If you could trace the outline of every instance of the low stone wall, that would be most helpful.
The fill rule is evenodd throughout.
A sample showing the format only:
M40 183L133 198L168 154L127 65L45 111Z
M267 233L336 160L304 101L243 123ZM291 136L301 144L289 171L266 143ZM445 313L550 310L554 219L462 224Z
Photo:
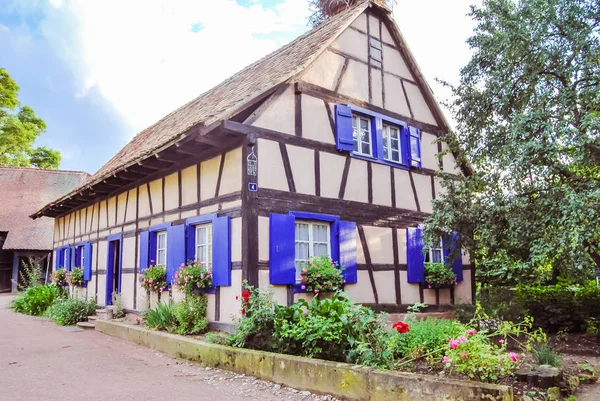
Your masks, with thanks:
M341 398L360 401L386 401L513 401L513 392L511 387L450 379L442 379L431 376L379 370L361 366L230 347L207 343L187 337L149 330L144 328L111 321L98 320L95 329L106 334L137 343L172 356L198 362L205 366L228 370L270 381L302 390L331 395Z

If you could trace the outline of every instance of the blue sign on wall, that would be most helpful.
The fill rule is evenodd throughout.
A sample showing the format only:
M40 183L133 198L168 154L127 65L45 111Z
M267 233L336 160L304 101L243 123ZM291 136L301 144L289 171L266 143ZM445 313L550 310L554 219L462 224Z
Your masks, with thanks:
M257 183L249 183L248 186L248 190L252 192L256 192L258 188L258 187Z

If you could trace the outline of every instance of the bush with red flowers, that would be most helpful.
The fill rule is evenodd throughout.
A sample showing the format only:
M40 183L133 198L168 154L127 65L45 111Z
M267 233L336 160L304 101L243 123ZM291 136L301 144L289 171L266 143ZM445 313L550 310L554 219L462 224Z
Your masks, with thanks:
M397 330L398 333L405 333L410 332L410 328L408 324L401 321L398 321L392 325L392 328Z

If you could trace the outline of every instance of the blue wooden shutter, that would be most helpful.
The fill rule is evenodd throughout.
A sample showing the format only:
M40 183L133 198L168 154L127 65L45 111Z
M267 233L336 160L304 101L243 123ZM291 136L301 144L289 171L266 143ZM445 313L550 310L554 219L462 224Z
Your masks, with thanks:
M352 121L352 111L350 107L345 105L335 105L335 118L336 140L336 150L353 152L354 148L353 132Z
M62 249L61 248L57 248L55 254L56 254L55 258L55 270L57 271L60 267L61 256L62 252L61 253Z
M231 286L231 245L230 222L229 216L224 216L222 217L215 217L212 222L212 242L213 258L212 262L213 266L212 275L213 286Z
M463 281L462 255L460 247L455 251L458 241L458 233L455 232L451 235L447 234L442 237L443 244L444 248L444 263L450 263L449 257L454 257L451 263L453 272L454 272L457 281L459 282ZM453 255L454 252L457 255Z
M296 284L295 254L295 217L292 215L270 214L270 246L269 275L271 284Z
M173 280L175 272L179 269L181 265L185 263L185 224L167 227L167 257L166 276L167 284L171 284Z
M72 256L74 252L74 248L70 247L71 246L66 246L65 249L67 259L66 260L66 266L64 266L67 272L71 270L71 266Z
M197 259L195 242L196 240L195 236L196 232L196 225L186 225L186 262L191 260L195 260Z
M139 247L140 251L139 260L139 272L141 273L148 268L149 264L149 231L141 231L139 239L140 242Z
M83 247L84 257L84 280L87 281L91 280L92 274L92 244L88 242L86 242Z
M339 265L344 269L343 273L346 283L357 283L357 255L356 246L357 242L356 235L356 222L340 221L339 224Z
M420 283L424 282L425 274L424 270L425 256L423 252L424 246L422 229L418 227L416 228L407 228L407 281L410 283Z
M413 127L409 127L409 133L410 155L410 165L414 167L420 168L422 167L421 158L421 134L419 129Z

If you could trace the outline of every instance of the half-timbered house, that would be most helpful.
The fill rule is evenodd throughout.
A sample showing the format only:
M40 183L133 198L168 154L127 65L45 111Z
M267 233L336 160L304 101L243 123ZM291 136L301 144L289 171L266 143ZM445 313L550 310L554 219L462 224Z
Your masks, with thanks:
M138 310L143 294L137 276L153 260L166 264L169 280L182 262L196 257L212 265L215 291L208 295L210 322L230 323L240 310L236 299L244 280L257 287L273 286L275 300L284 305L306 296L298 284L297 265L309 257L327 253L344 267L345 289L356 301L392 312L419 301L438 306L473 302L473 271L466 254L452 263L459 283L453 288L433 290L424 287L424 263L443 259L448 252L441 244L424 252L420 225L432 211L432 201L442 192L435 171L463 175L467 166L457 166L452 153L437 155L448 147L436 139L448 131L448 125L389 10L378 2L366 1L337 13L294 41L249 66L140 133L92 177L91 181L38 211L33 217L50 216L55 218L56 267L76 263L85 264L88 296L96 296L100 305L110 304L112 291L121 292L127 309ZM164 296L180 297L173 288Z

